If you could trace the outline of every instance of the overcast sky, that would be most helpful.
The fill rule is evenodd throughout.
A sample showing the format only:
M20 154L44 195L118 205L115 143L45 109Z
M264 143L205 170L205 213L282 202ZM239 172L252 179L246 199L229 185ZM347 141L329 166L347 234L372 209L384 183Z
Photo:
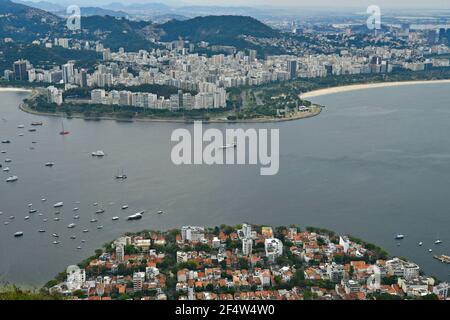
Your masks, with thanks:
M450 9L450 0L275 0L188 0L98 0L94 1L90 0L47 0L47 1L56 3L89 5L92 6L106 4L113 2L128 3L153 3L157 2L172 5L210 5L233 6L251 6L256 7L260 6L285 7L323 7L327 8L338 7L354 7L352 8L366 7L370 5L378 5L387 8L402 8L406 9L425 8ZM42 0L32 0L35 2Z

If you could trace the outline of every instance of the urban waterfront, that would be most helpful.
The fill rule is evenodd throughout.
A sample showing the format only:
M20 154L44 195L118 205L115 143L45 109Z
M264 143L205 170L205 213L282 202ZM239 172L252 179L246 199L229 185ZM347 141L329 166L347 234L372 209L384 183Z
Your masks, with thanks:
M64 120L64 125L71 135L60 137L61 118L35 116L21 112L17 107L26 94L1 93L0 139L10 139L12 143L0 146L7 153L0 156L4 168L6 158L11 158L10 173L3 173L0 185L0 266L1 280L26 285L41 285L70 264L77 263L93 253L96 248L124 233L148 229L165 229L187 225L202 225L235 224L244 221L255 224L315 226L329 228L341 233L348 233L379 245L393 255L404 256L422 266L426 273L448 281L449 269L432 258L432 254L448 254L450 247L447 189L450 185L450 127L450 93L448 84L428 84L393 88L381 88L316 97L312 100L327 107L318 117L300 121L268 124L210 125L222 129L234 127L280 128L280 173L273 177L260 177L258 166L233 167L173 166L170 159L170 134L181 125L166 123L124 123L109 121ZM146 209L145 217L139 222L126 222L126 215ZM59 222L54 221L53 203L64 201ZM45 125L33 133L27 130L31 121L43 121ZM100 149L107 153L103 159L91 158L91 152ZM128 176L127 181L115 181L114 176L123 169ZM4 180L13 173L20 178L15 184L6 184ZM106 213L96 216L93 203L99 203ZM393 237L400 233L407 235L399 247ZM45 215L29 215L28 203ZM52 232L60 235L60 245L52 245ZM16 240L12 234L23 230L24 237ZM53 169L43 166L49 161L55 162ZM3 224L12 214L16 217L7 225ZM76 229L67 229L69 223L77 223ZM433 245L438 238L444 242L441 246ZM125 212L120 209L126 203L130 208ZM94 216L99 220L96 224L89 223ZM157 210L164 210L166 215L156 215ZM113 216L120 216L120 221L112 222ZM81 220L73 221L73 215L79 215ZM103 230L97 230L96 225L104 225ZM69 239L72 234L78 235L76 240ZM87 228L91 232L83 234L82 230ZM42 228L47 232L42 234L37 231ZM423 247L418 246L419 241L425 242ZM24 129L16 128L23 123Z

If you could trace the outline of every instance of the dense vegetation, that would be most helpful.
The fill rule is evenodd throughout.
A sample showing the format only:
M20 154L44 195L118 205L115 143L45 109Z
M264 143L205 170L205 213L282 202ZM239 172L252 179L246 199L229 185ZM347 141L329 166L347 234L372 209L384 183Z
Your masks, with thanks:
M0 301L5 300L58 300L62 298L55 295L50 295L45 289L35 290L28 290L19 288L15 286L4 286L0 288Z

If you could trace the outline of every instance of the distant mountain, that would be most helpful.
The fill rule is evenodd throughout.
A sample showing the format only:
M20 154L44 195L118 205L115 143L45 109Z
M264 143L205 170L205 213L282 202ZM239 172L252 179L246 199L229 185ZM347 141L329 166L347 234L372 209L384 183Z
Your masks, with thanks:
M116 11L102 8L98 7L81 7L80 9L82 18L83 17L92 16L109 16L119 18L125 18L129 16L129 14L125 12L121 11ZM62 10L58 12L55 13L57 14L64 17L68 16L66 10Z
M112 3L101 7L112 10L120 10L128 12L129 11L140 11L144 10L145 11L149 10L160 11L169 12L172 8L162 3L147 3L139 4L141 3L128 4L126 5L122 3Z
M10 37L19 40L33 40L37 37L43 37L51 32L60 23L60 19L56 16L46 11L40 9L34 8L7 0L0 0L0 38Z
M215 44L220 44L233 45L232 43L238 39L243 35L268 38L279 36L279 32L253 18L244 16L209 16L205 17L197 17L193 19L182 21L173 20L158 26L162 30L161 39L165 41L173 41L181 38L195 42L206 41Z
M47 11L52 13L62 11L67 7L59 5L55 3L44 1L35 2L29 1L14 0L13 2L25 5L31 7Z

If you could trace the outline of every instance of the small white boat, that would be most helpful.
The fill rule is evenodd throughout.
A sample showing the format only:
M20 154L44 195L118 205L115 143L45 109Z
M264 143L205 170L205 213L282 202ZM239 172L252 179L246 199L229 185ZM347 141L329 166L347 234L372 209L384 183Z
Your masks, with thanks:
M76 224L72 223L68 225L68 228L71 229L75 228Z
M119 217L113 217L112 220L115 221L119 220Z
M18 180L18 177L16 176L12 176L8 178L7 178L6 182L14 182Z
M398 234L395 238L397 240L401 240L405 238L406 237L402 234Z
M47 167L52 167L56 164L53 162L48 162L44 165Z
M423 242L419 242L419 246L423 246Z
M25 234L22 232L16 232L14 235L14 237L21 237Z
M122 210L126 210L130 207L128 205L124 205L123 207L122 205Z
M100 209L95 212L97 214L102 214L106 211L104 209Z
M131 221L134 220L138 220L142 219L144 211L140 212L139 212L133 215L128 216L127 220Z
M8 167L6 167L2 170L5 172L9 172L10 170L10 168Z
M98 231L99 230L103 229L103 226L101 225L99 226L97 226Z
M43 222L47 222L48 220L46 217L44 220L43 218Z
M60 221L60 218L56 217L52 220L54 220L56 222Z
M30 209L29 212L31 214L35 213L39 210L34 209Z
M94 203L93 205L94 207L98 206L98 203Z
M81 250L82 248L83 247L79 246L78 245L77 250Z
M43 214L41 213L39 213L38 216L43 216Z
M80 209L78 208L73 208L73 211L78 211Z
M59 238L59 235L55 233L54 233L51 235L55 238Z
M6 221L5 220L4 225L9 225L9 223L10 222Z
M34 204L30 203L29 202L28 207L32 207L33 205Z
M73 219L78 220L80 219L80 216L77 215L73 217Z
M40 228L39 233L45 233L45 230L41 229Z
M6 154L6 150L1 150L0 153L2 154Z
M104 157L105 155L105 154L102 150L98 150L94 152L92 152L92 156L95 157Z
M24 135L25 134L22 133L18 134L18 136L23 137Z
M434 251L431 249L428 250L430 253Z
M87 229L83 230L83 233L88 233L89 231L90 230Z
M19 126L16 128L22 129L26 127L23 125L17 125Z
M57 245L61 242L57 241L53 241L54 246L55 245Z
M30 216L27 216L23 219L25 220L29 220L30 218Z
M70 239L75 240L76 238L76 236L71 236Z
M42 202L46 202L46 199L44 198L41 199Z
M10 216L9 218L10 220L14 220L15 218L15 216Z
M5 159L5 163L11 163L12 161L12 160L8 158L9 159Z
M442 241L440 240L436 240L435 243L437 245L442 244Z
M54 204L54 208L59 208L64 206L64 203L62 202L57 202L59 203Z
M160 211L157 212L158 215L160 215L164 214L164 212L160 210Z
M90 220L90 223L94 223L98 222L98 220L94 218Z

